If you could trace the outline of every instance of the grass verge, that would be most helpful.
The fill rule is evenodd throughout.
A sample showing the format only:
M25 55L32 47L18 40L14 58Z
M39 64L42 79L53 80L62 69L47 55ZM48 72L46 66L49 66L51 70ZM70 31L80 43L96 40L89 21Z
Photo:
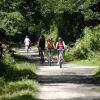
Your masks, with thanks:
M34 64L30 63L29 63L27 59L23 57L20 57L20 60L18 60L19 58L14 57L16 58L15 61L14 65L10 68L7 66L5 68L2 72L2 74L0 74L0 100L36 100L37 95L37 91L38 85L37 78L35 72L36 74L36 68ZM6 65L1 64L0 65L4 66Z
M73 63L81 65L92 66L100 66L100 61L98 60L75 60L70 62Z

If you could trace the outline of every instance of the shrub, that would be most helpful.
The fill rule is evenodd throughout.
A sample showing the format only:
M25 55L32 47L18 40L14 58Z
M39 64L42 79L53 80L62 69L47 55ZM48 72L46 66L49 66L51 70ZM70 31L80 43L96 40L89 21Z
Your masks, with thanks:
M65 56L64 57L66 61L70 61L74 60L74 56L73 52L74 54L73 49L70 49L72 48L68 46L67 49L66 53L65 51Z
M84 31L83 32L84 36L78 39L72 48L70 48L68 52L64 54L66 54L66 57L64 57L68 60L69 59L70 60L77 59L75 58L80 59L85 59L89 58L89 59L94 56L94 53L92 52L99 51L100 49L100 25L98 26L97 26L93 28L89 27L85 27Z

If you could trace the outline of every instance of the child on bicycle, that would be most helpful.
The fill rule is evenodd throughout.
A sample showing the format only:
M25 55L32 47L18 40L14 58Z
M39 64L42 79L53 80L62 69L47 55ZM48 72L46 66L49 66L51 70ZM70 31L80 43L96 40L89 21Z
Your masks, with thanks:
M48 53L52 54L51 55L51 61L53 61L53 53L54 47L54 43L52 39L53 38L51 38L47 40L47 45ZM49 60L49 57L48 58Z
M57 50L58 54L58 59L57 64L59 64L59 53L62 49L64 52L65 46L65 42L61 39L63 38L59 37L57 42L56 45Z

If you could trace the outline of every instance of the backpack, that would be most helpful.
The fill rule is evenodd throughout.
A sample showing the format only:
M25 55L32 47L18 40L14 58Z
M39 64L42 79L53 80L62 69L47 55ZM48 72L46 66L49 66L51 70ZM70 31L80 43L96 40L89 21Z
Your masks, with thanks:
M64 49L64 46L63 41L59 41L57 47L59 49Z
M53 48L53 41L49 41L47 44L48 48Z

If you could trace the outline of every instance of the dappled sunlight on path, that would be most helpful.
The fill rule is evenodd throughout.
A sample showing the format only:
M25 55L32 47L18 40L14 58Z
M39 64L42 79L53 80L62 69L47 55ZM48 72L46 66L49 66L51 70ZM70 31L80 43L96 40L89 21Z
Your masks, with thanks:
M96 77L92 75L93 70L97 67L94 66L81 66L73 64L66 63L66 62L64 63L62 68L59 68L56 63L56 58L50 67L48 64L48 62L43 63L45 64L40 64L40 56L39 58L37 48L32 48L32 52L31 50L30 53L26 54L26 57L31 60L31 61L37 65L38 70L37 74L40 85L38 92L39 92L37 100L100 100L100 78L96 78ZM24 54L21 52L20 52L20 53ZM22 49L21 51L23 51Z
M95 77L91 75L91 73L94 68L92 67L87 68L83 67L82 68L78 66L78 67L76 66L75 68L75 65L71 67L72 66L69 66L73 64L66 64L66 67L65 67L61 69L60 70L59 66L49 66L45 67L47 66L42 67L40 66L38 74L38 79L40 83L40 86L39 93L40 91L39 100L100 100L100 91L98 91L98 87L100 86L100 80L99 78L95 78Z

